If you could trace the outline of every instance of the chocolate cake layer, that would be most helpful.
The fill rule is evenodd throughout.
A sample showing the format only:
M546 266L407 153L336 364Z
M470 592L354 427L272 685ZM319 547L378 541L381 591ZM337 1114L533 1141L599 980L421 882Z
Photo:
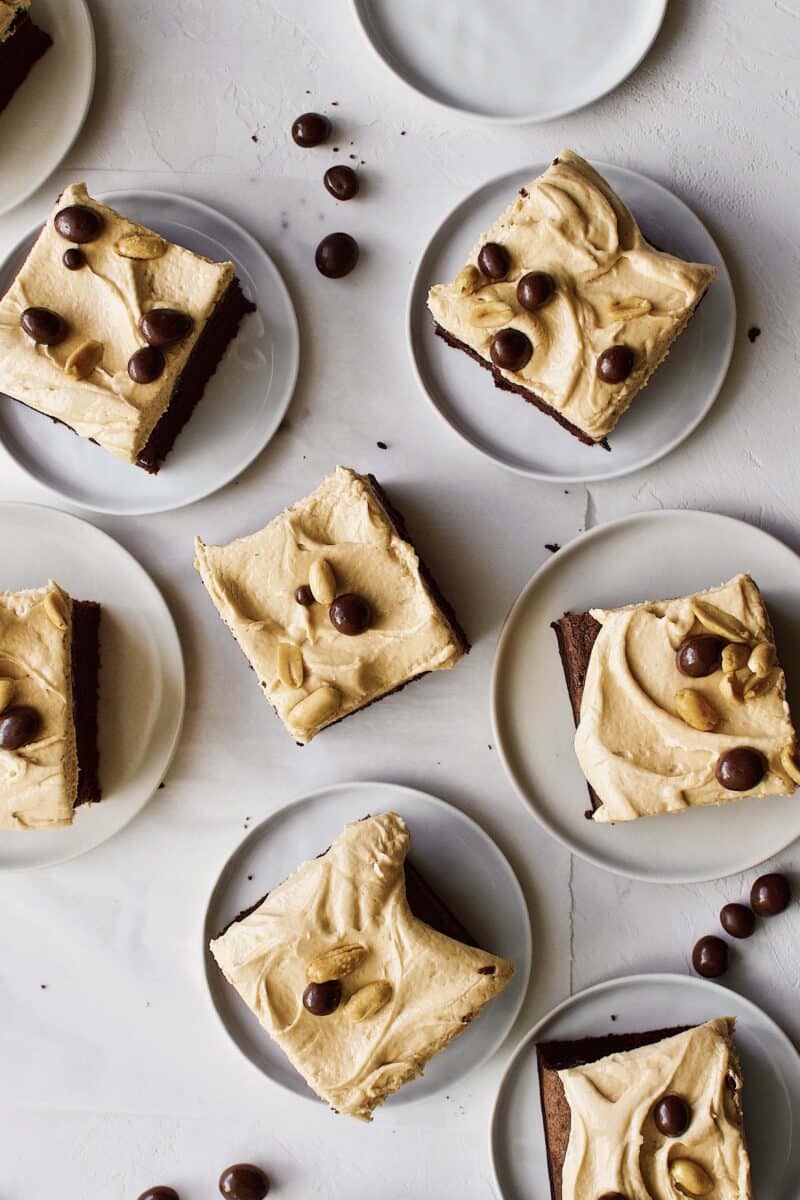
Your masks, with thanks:
M7 106L15 92L24 81L34 65L52 45L52 38L34 24L27 12L20 12L12 24L8 35L0 44L0 113Z
M538 1070L552 1200L565 1200L562 1193L562 1173L568 1146L571 1126L570 1109L558 1071L587 1064L612 1054L634 1050L686 1031L690 1026L680 1026L652 1031L623 1034L611 1034L568 1041L556 1041L544 1042L537 1045Z
M576 728L579 722L586 675L593 646L601 628L600 624L588 613L574 614L568 613L550 625L555 632ZM602 802L592 787L587 783L593 811L600 807Z
M168 406L155 426L146 444L137 457L137 465L152 474L157 473L173 446L177 437L191 416L209 380L214 373L231 341L236 337L241 320L248 314L255 311L255 306L243 295L239 281L234 277L209 318L175 386ZM213 446L209 446L209 453L213 453Z
M99 603L88 601L73 601L72 630L72 686L78 762L78 785L75 805L98 802L102 797L98 773L99 760L98 733L99 626L101 610Z

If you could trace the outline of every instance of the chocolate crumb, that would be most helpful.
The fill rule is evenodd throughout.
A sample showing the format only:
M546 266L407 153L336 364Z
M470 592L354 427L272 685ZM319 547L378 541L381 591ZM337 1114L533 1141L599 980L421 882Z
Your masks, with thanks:
M333 101L330 103L334 106L338 106L339 102L337 101Z
M258 143L259 139L257 135L255 133L251 135L251 141L254 143Z
M160 790L165 788L165 783L162 781L158 786L158 790Z
M519 191L519 195L523 197L528 197L528 192L526 188L525 187L521 187Z
M357 161L359 157L355 154L352 153L347 156L352 160Z
M388 444L383 441L377 441L376 446L380 449L384 450L388 449Z
M306 95L310 95L311 93L310 89L305 89L305 93Z
M487 748L491 751L493 750L493 748L491 744L487 744Z
M617 1014L612 1014L611 1013L610 1018L612 1022L616 1022L617 1018Z
M592 809L587 809L584 813L585 819L589 820L593 820L594 810Z
M43 983L39 985L41 990L46 990L48 985Z
M340 152L339 151L340 148L337 146L335 146L332 148L334 153Z
M400 132L400 136L406 136L406 132L405 130L401 130Z
M253 881L254 877L251 873L250 875L247 876L248 881Z
M545 548L549 551L553 553L557 552L561 548L559 543L546 543Z
M751 326L748 330L747 335L750 342L754 343L760 335L761 331L760 327L756 326Z

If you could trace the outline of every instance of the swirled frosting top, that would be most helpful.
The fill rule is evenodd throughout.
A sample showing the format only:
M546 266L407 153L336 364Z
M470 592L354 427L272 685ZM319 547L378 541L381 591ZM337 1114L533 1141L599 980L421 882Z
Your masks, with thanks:
M732 1039L734 1018L718 1018L654 1044L614 1054L591 1063L559 1072L570 1110L570 1136L563 1168L562 1194L565 1200L597 1200L605 1194L619 1193L633 1200L671 1200L686 1193L674 1184L678 1160L700 1167L706 1177L707 1190L702 1193L718 1200L751 1200L750 1165L742 1128L741 1097L742 1080ZM672 1138L659 1131L652 1112L660 1099L669 1094L679 1096L690 1108L690 1122L684 1134Z
M180 246L164 242L160 256L143 260L121 255L115 248L122 238L136 235L158 236L89 196L84 183L65 188L7 294L0 300L0 391L62 422L125 461L134 462L169 403L172 391L215 305L235 274L232 262L213 263ZM154 308L174 308L194 318L194 329L186 339L164 351L166 363L162 374L152 383L135 383L126 369L131 355L146 343L138 327L142 314ZM87 264L80 270L67 270L62 255L72 244L55 229L54 218L59 211L70 205L85 205L100 214L104 223L98 237L81 245ZM66 339L53 347L35 343L20 326L21 313L28 307L48 307L66 320L70 332ZM65 369L71 353L88 339L102 343L102 359L86 378L75 378Z
M404 866L410 843L409 831L400 817L390 812L348 825L323 856L305 862L251 913L211 943L211 951L224 974L312 1089L336 1111L367 1120L386 1097L420 1074L428 1061L454 1039L511 978L515 969L503 959L450 939L412 916L406 897ZM310 960L334 948L354 945L364 948L363 961L342 979L343 1002L331 1015L315 1017L302 1003ZM357 1021L349 1015L346 1003L365 986L379 982L386 984L384 1005L373 1015Z
M721 805L744 794L760 796L790 794L795 786L781 762L783 750L795 747L795 733L786 697L786 680L777 661L760 681L747 664L752 649L763 644L774 653L772 629L759 589L750 576L743 574L716 588L678 599L641 603L614 610L592 610L591 615L602 625L591 652L574 746L584 774L603 803L593 816L599 822L625 821L651 814L681 811L693 805ZM744 628L739 666L728 672L721 667L700 678L689 678L678 669L676 651L690 636L713 633L697 616L698 602L710 604ZM764 756L767 770L757 785L743 792L725 789L715 776L719 756L738 747L754 748ZM694 728L679 714L678 693L688 689L702 696L718 719L713 729Z
M29 9L31 0L0 0L0 41L2 41L13 23L19 14Z
M565 149L543 175L526 186L474 248L463 271L451 282L432 286L427 303L438 325L489 363L491 342L500 328L515 328L526 334L534 349L528 363L518 371L496 368L512 383L523 386L597 442L609 433L666 354L716 274L714 266L687 262L650 246L629 210L607 183L584 159ZM521 306L515 293L521 276L531 271L548 273L556 284L553 297L532 313ZM605 349L622 343L634 352L634 370L620 383L606 383L597 376L597 359ZM487 241L503 246L511 259L508 274L500 282L487 279L476 266L479 251Z

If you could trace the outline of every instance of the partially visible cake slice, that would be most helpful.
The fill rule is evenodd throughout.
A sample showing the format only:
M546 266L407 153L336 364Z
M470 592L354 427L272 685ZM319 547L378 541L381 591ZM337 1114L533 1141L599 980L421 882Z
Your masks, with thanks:
M717 273L712 265L686 262L649 245L628 208L598 172L571 150L564 150L541 176L523 188L495 224L483 235L454 281L433 285L427 301L439 336L492 372L497 387L517 393L551 417L584 443L607 445L606 439L685 327Z
M744 1135L742 1111L742 1076L733 1039L735 1019L718 1017L700 1026L542 1043L537 1048L541 1096L552 1200L626 1200L645 1196L655 1200L706 1196L718 1200L751 1200L750 1164Z
M232 262L213 262L167 240L90 196L83 183L65 188L6 295L0 301L0 392L64 424L126 462L156 474L195 407L242 320L255 306L243 296Z
M34 24L29 12L31 0L0 0L0 113L8 105L13 95L27 77L31 69L52 45L52 38Z
M0 830L34 830L72 824L75 806L101 800L98 766L97 727L100 607L96 602L74 600L52 580L45 587L17 592L0 592Z
M211 943L211 950L223 973L309 1086L336 1111L365 1120L387 1097L421 1074L429 1060L459 1035L512 978L515 968L504 960L465 943L435 929L411 913L404 870L410 842L409 830L397 814L387 813L349 824L323 855L307 862ZM425 884L415 892L424 912L461 937L460 926Z

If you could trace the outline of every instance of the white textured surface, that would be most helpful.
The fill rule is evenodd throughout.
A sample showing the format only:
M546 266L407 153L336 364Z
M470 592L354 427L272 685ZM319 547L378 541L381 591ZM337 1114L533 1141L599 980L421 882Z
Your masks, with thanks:
M489 670L502 617L553 541L564 543L584 527L626 512L678 504L714 508L759 522L797 547L797 324L798 0L751 5L742 0L673 0L652 54L629 82L596 106L550 125L492 130L448 116L414 97L376 61L358 34L344 0L238 0L235 9L206 0L92 2L99 49L98 85L89 122L63 168L25 206L0 219L0 243L11 246L69 179L86 177L94 190L137 185L184 191L226 210L265 242L291 286L303 329L303 364L288 426L237 484L184 512L99 522L140 558L163 588L181 630L188 661L189 709L183 742L165 788L126 832L81 861L42 873L0 880L4 935L0 971L0 1190L30 1200L99 1196L133 1200L148 1183L173 1181L185 1200L214 1196L217 1171L241 1157L264 1162L284 1200L491 1196L485 1143L493 1093L512 1043L456 1093L383 1114L367 1129L270 1088L229 1045L204 996L198 938L208 887L246 824L303 790L338 780L379 775L437 792L478 817L508 855L528 892L540 958L517 1034L571 989L626 971L684 970L695 937L714 930L720 903L743 895L751 877L676 889L629 883L572 860L525 812L489 748ZM646 473L615 483L565 490L513 477L481 459L443 427L413 383L402 329L411 266L443 213L482 180L566 146L643 171L674 188L707 222L732 269L741 318L733 367L716 409L686 445ZM310 488L338 460L374 472L391 487L476 644L473 654L451 675L427 679L298 751L269 713L191 569L193 533L220 540L247 531ZM799 1040L800 922L797 905L747 943L728 982L766 1007ZM363 244L360 268L344 282L324 281L313 268L313 249L322 232L349 229ZM294 115L314 106L337 117L339 154L295 149L288 132ZM320 185L325 166L352 153L364 159L362 195L339 209ZM3 459L2 494L7 498L46 498ZM764 329L755 345L745 335L750 323Z

